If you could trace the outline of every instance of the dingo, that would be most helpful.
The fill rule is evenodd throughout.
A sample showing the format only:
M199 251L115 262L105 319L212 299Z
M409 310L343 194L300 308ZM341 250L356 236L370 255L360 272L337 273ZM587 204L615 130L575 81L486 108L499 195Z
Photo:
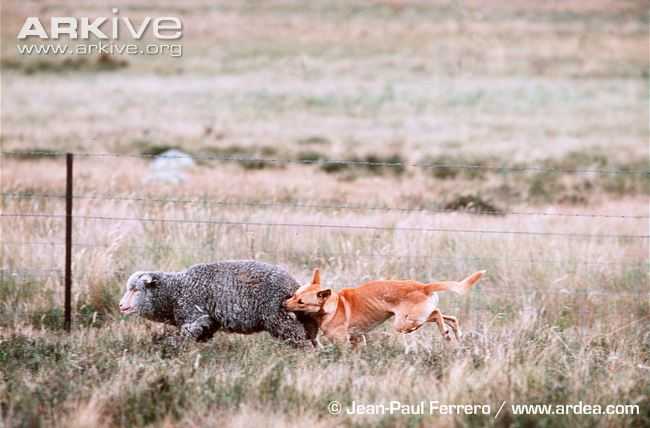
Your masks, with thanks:
M427 322L435 322L446 341L451 339L450 333L445 324L449 325L457 339L461 336L458 320L454 317L443 315L437 307L438 301L437 291L451 291L462 294L479 281L485 271L479 271L459 282L452 281L434 282L425 284L409 280L376 280L365 283L355 288L344 288L337 292L321 288L319 269L315 269L310 283L299 288L292 297L284 301L284 306L288 311L308 313L316 320L324 335L331 340L349 342L355 345L364 339L363 334L378 326L394 315L394 329L400 333L411 333Z

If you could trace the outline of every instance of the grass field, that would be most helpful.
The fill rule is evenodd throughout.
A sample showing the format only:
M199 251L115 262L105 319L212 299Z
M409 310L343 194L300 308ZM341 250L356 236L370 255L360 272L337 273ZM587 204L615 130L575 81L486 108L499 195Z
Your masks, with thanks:
M65 161L56 152L113 153L111 157L75 157L75 215L73 235L73 332L63 332L63 218L0 217L0 426L306 426L565 426L640 427L650 425L650 297L648 100L649 96L648 7L643 1L539 2L318 1L218 2L196 0L152 6L148 2L116 1L123 17L179 15L184 22L183 57L86 58L70 61L52 56L29 57L16 54L16 34L26 16L105 16L111 9L95 2L13 2L1 5L1 142L0 172L2 213L64 213ZM303 283L318 265L326 285L341 289L374 278L457 279L484 268L488 276L466 297L441 295L442 311L459 317L465 336L459 342L445 343L433 326L403 337L392 333L389 322L368 336L368 345L357 351L331 345L309 352L290 348L263 334L247 336L219 333L208 343L173 342L173 329L120 315L116 307L128 275L137 269L178 270L195 263L251 257L281 264ZM491 405L490 415L329 415L328 404L333 400L349 405L391 402ZM516 415L511 404L638 405L638 415ZM196 162L176 185L152 180L151 157L172 147L194 155ZM242 158L280 159L288 163L246 162ZM327 162L341 158L361 162L353 166ZM145 221L141 218L179 220L175 222Z

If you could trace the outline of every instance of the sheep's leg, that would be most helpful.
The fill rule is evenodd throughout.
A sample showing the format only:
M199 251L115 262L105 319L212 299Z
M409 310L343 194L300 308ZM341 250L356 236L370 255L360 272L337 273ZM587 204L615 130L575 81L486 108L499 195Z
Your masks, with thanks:
M276 316L267 320L264 327L272 336L281 340L285 341L294 346L312 348L315 346L313 342L317 333L317 327L314 322L303 319L303 323L291 316L286 312L281 312Z
M192 338L198 341L204 341L210 339L218 329L218 325L214 319L208 315L203 315L192 322L183 324L180 329L181 334L182 336Z
M323 346L318 342L317 335L318 337L319 328L318 323L308 314L297 312L296 315L297 320L304 326L307 336L307 337L315 348L320 348Z

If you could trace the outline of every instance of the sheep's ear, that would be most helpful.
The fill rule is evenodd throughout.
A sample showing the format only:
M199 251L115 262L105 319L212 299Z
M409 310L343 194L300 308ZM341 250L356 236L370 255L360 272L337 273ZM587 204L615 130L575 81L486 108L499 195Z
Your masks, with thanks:
M320 272L319 268L315 268L313 272L311 283L313 285L320 285Z
M146 287L151 288L155 287L159 284L159 280L155 275L151 274L146 274L141 277L143 283Z
M317 297L319 301L319 303L323 303L325 300L331 296L332 290L330 289L324 289L326 290L322 290L317 293Z

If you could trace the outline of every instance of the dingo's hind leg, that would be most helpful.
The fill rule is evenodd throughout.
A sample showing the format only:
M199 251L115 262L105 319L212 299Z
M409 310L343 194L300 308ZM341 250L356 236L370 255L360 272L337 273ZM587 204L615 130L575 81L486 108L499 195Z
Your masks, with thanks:
M456 317L446 315L442 315L444 323L448 325L452 330L456 339L457 340L458 340L462 337L462 333L460 328L459 323Z
M439 309L435 309L429 316L427 319L428 322L435 322L439 329L441 334L445 340L450 341L451 337L449 329L445 325L444 319L442 314Z

